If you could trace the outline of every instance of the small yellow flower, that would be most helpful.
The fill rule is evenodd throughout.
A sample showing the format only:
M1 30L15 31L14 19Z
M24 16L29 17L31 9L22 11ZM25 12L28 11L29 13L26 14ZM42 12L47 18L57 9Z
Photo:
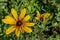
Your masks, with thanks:
M38 16L34 18L37 20L38 20L38 21L43 23L45 19L50 17L50 13L47 12L47 13L40 14L39 11L36 11L37 15L35 16Z
M19 37L21 31L22 32L22 31L26 31L27 33L31 33L32 32L32 29L29 28L31 26L34 26L34 23L31 22L31 23L27 22L30 19L30 16L28 15L25 17L25 14L26 14L26 9L25 8L21 12L20 16L18 17L16 10L14 8L11 9L12 16L13 15L14 19L11 17L10 16L6 16L5 19L2 19L2 22L6 23L6 24L12 24L12 26L6 30L6 34L9 34L15 30L16 30L15 33L17 37ZM25 18L24 18L25 17Z

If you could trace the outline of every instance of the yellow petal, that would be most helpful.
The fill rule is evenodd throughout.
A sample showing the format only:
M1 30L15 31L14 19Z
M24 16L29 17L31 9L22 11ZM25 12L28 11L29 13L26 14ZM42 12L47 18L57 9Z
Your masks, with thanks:
M12 14L16 20L18 20L18 16L16 11L13 7L11 10L11 12Z
M24 8L21 12L19 19L22 20L24 17L26 13L26 9Z
M27 23L24 25L29 26L34 26L34 23Z
M39 11L35 11L37 12L37 16L39 19L41 15L40 15Z
M32 31L33 30L29 28L25 26L25 27L22 28L28 33L31 33Z
M15 26L12 26L6 30L6 34L10 34L11 33L16 29Z
M36 17L34 18L39 21L40 21L40 18Z
M24 21L28 21L30 18L30 16L28 15L22 20Z
M2 23L3 22L7 24L16 24L16 22L12 17L8 16L6 16L5 19L2 19Z
M47 18L51 15L48 13L47 13L43 16L46 18Z
M16 36L19 37L20 35L20 28L17 28L15 34L16 32Z
M47 13L42 14L43 19L44 18L46 18L50 17L50 13L47 12Z

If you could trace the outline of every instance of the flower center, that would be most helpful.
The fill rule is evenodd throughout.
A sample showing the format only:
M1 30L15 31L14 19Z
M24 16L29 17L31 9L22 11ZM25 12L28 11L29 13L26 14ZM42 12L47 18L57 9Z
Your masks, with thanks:
M43 21L43 17L41 17L40 19L41 23Z
M21 26L22 24L22 22L21 21L17 21L16 26Z

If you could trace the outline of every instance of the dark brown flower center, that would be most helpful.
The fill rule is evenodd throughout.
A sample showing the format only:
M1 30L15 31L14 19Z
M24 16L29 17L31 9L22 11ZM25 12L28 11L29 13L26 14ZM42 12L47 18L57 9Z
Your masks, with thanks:
M17 21L16 26L21 26L22 24L22 22L21 21Z
M43 17L41 17L40 19L41 23L43 21Z

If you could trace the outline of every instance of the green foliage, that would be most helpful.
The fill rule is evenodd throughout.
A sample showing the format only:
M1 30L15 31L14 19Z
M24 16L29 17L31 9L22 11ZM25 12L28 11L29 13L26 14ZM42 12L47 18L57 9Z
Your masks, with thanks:
M59 5L60 1L59 3L60 0L55 1L57 0L5 0L7 1L3 0L1 2L0 0L0 40L60 40L60 25L59 27L60 23L60 3ZM3 21L1 21L4 17L5 18L6 15L8 15L12 16L11 12L11 8L17 9L15 10L18 12L18 16L19 15L22 9L25 8L27 9L27 15L28 13L31 17L32 18L28 21L36 23L35 24L35 25L33 28L32 26L33 32L29 34L24 32L25 33L21 33L20 37L17 38L14 32L9 35L6 35L5 32L7 28L9 28L10 25L7 25L1 22ZM46 23L44 24L42 24L35 19L36 15L36 11L38 10L41 14L48 12L51 14L50 18L46 19ZM56 2L57 2L57 3L56 4Z

